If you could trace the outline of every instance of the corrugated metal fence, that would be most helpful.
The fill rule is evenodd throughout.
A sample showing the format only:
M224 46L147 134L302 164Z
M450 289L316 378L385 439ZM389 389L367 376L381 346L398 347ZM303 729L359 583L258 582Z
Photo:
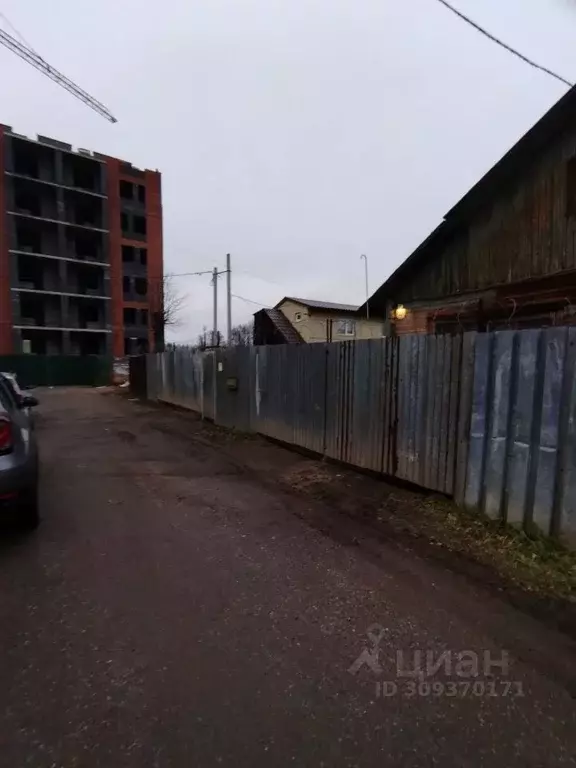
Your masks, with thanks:
M576 542L576 329L513 331L457 336L409 336L357 342L222 349L205 353L180 350L147 356L148 397L194 410L224 426L260 433L363 468L406 480L425 488L452 495L461 504L527 527L535 525L543 531Z

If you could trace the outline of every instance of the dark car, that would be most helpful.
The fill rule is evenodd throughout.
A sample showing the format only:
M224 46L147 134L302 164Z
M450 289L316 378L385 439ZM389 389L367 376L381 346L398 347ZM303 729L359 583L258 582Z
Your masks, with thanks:
M23 393L18 394L9 379L0 373L0 517L10 518L28 528L34 528L39 524L38 489L39 462L35 433L31 425L30 409L39 403L36 398Z

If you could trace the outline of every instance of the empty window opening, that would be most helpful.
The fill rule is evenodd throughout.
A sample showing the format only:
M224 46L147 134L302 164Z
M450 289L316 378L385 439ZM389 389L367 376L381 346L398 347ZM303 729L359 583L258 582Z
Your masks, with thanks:
M40 231L36 228L30 227L25 224L18 224L16 230L16 235L17 249L23 251L38 253L42 253L42 240Z
M137 295L141 296L145 296L147 292L147 281L142 278L136 278L134 282L135 282L135 291Z
M100 323L100 313L98 307L93 304L84 302L79 308L78 314L80 327L84 328L99 327Z
M127 213L123 212L121 214L121 229L123 234L125 234L129 233L129 217Z
M42 290L44 273L40 260L30 257L20 257L18 260L18 281L20 287L38 290Z
M80 293L90 293L94 295L99 295L103 293L103 290L101 286L100 275L100 270L93 267L89 267L80 270L78 274L78 288Z
M79 354L84 356L89 355L101 355L105 353L105 343L103 338L103 334L95 333L87 333L83 334L82 333L78 334L80 337L79 342Z
M148 324L148 310L144 309L140 311L140 322L142 325L147 326Z
M33 144L27 141L21 141L17 139L12 139L13 155L13 169L16 174L36 179L42 179L48 181L53 181L55 177L55 152L42 146Z
M22 324L41 326L45 326L45 303L42 297L35 296L31 294L20 294L20 315Z
M100 192L101 186L100 182L101 174L100 163L81 157L64 154L65 169L64 170L66 183L72 186L90 191Z
M125 308L123 312L124 320L125 325L134 325L136 322L136 310L133 308Z
M88 321L95 322L99 320L99 312L97 307L93 306L88 306L86 309L86 313L85 315Z
M20 213L23 213L35 216L42 216L42 210L41 201L39 195L27 189L17 189L14 196L15 210Z
M73 214L72 216L74 223L87 226L92 226L97 227L101 226L101 212L97 203L98 198L95 198L87 200L81 201L76 201L73 207Z
M137 184L137 190L138 200L140 203L145 204L146 200L146 189L144 185L139 184L138 186Z
M125 276L124 278L123 276L123 291L125 295L130 294L131 290L131 280L130 278Z
M129 246L123 245L122 248L122 259L124 263L132 263L135 259L135 250L133 246Z
M124 180L120 180L119 187L120 197L126 200L132 200L134 195L134 185L130 182Z
M15 148L14 155L14 169L15 173L33 178L39 178L39 165L37 157L31 155L20 150Z
M133 221L133 225L134 233L141 235L146 235L146 218L142 216L134 216Z
M146 266L147 264L147 249L145 248L141 248L140 251L140 261L141 265Z
M101 261L101 256L100 245L101 239L98 233L85 232L75 231L77 232L69 237L69 253L70 257L84 260Z

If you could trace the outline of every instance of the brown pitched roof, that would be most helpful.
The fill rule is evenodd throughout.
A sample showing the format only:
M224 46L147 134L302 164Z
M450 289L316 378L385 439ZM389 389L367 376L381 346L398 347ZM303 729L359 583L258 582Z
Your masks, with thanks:
M270 319L274 324L277 329L283 336L287 343L300 343L304 341L296 329L281 311L275 308L267 308L262 310Z

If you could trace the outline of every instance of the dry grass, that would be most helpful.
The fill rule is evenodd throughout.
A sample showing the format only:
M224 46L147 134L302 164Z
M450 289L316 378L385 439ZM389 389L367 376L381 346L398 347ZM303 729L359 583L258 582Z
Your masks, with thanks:
M379 528L385 537L391 533L432 547L448 561L452 555L480 564L490 571L503 587L512 585L537 597L576 602L576 551L568 549L556 540L545 536L535 530L530 533L461 509L445 498L428 496L395 487L351 471L316 461L307 461L283 476L282 480L294 491L328 501L331 506L351 517L359 519Z
M492 568L517 586L541 596L565 599L576 602L576 552L568 549L556 540L545 536L535 530L529 533L498 521L493 521L457 508L450 502L438 499L428 499L421 502L420 507L428 535L432 541L452 551L467 555Z

